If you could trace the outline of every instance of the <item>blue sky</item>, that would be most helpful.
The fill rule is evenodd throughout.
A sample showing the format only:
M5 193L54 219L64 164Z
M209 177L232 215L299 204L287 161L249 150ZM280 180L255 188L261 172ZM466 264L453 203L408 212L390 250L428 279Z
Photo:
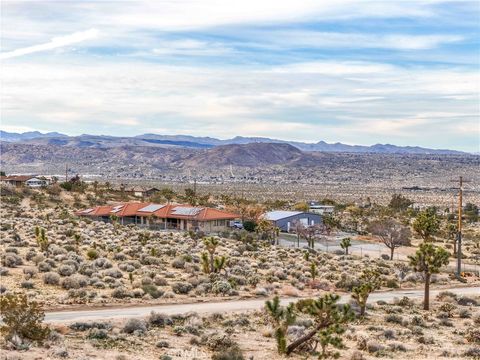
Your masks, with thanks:
M2 4L1 45L1 129L9 131L57 131L73 135L84 133L129 136L145 133L184 134L225 138L236 136L260 136L312 142L323 141L356 144L386 143L456 149L475 152L480 151L479 106L480 80L480 3L476 1L299 1L250 1L211 0L197 1L16 1L4 0Z

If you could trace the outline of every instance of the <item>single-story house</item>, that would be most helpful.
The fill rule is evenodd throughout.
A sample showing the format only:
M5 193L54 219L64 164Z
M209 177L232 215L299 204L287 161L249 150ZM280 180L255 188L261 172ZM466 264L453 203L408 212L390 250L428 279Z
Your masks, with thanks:
M335 207L336 206L330 205L324 205L319 203L315 201L312 201L308 203L309 207L309 211L313 213L317 213L321 215L326 214L330 214L334 213Z
M113 205L101 206L80 211L76 213L76 215L102 221L109 222L116 218L121 225L133 224L157 230L167 230L169 229L202 231L207 232L216 232L227 230L231 221L239 218L239 215L221 210L207 207L194 206L182 204L159 204L149 203L130 202Z
M306 227L314 225L322 224L322 218L320 214L316 213L307 212L299 211L289 211L277 210L265 213L263 217L267 220L271 221L277 227L282 231L289 232L293 227L295 222L298 221Z
M23 186L28 186L34 188L42 187L50 184L49 180L45 178L32 175L14 175L10 176L1 176L0 181L1 183L10 185L18 187Z
M119 186L121 187L115 189L115 191L120 192L137 197L149 197L160 191L159 189L154 187L138 186L129 187L124 185Z

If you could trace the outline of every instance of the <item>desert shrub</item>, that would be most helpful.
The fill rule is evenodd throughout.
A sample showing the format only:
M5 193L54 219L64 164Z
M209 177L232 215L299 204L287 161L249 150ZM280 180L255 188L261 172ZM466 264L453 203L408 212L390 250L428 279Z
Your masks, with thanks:
M376 342L371 341L367 343L366 350L370 353L377 353L382 351L386 348L384 346Z
M29 301L26 295L22 294L9 294L3 295L0 299L0 312L2 315L2 323L0 330L3 334L6 341L10 342L16 349L23 348L31 342L43 343L47 338L50 332L49 327L42 325L44 313L39 304L34 301Z
M84 276L80 275L76 274L78 275L72 275L68 277L65 277L61 282L62 289L63 288L67 290L72 289L78 289L87 286L88 282L88 279Z
M109 330L112 326L108 323L102 322L75 322L69 326L70 329L78 331L85 331L92 328L103 329Z
M21 287L25 289L33 289L34 287L34 283L30 281L25 281L21 282Z
M113 298L117 298L120 299L133 297L133 294L125 288L124 287L120 287L114 290L113 290L111 295Z
M129 319L125 324L122 330L125 333L131 334L137 331L143 333L147 331L146 321L142 320L133 318L135 319Z
M362 353L363 352L358 351L354 351L351 356L350 359L351 360L363 360L365 359Z
M152 285L143 285L142 288L144 292L144 293L148 294L154 299L156 299L160 297L164 294L164 291L158 289L155 285L151 284Z
M238 345L235 345L216 352L212 355L212 360L244 360L244 357L242 352Z
M187 330L184 326L180 326L178 325L173 328L173 332L176 336L180 336L185 333L187 332Z
M450 319L446 318L442 318L441 320L440 318L439 324L446 327L453 327L453 323Z
M72 275L75 271L75 270L72 266L68 265L62 265L58 268L58 272L61 276L65 276L64 277Z
M426 324L425 323L421 316L416 315L412 317L411 322L412 325L415 326L425 327Z
M454 305L450 303L445 303L441 305L440 306L438 310L442 313L446 313L446 317L450 318L453 317L454 310L456 309L455 305Z
M98 258L93 261L93 264L96 268L101 269L107 269L112 267L113 266L111 262L108 259L104 258Z
M394 330L390 329L385 329L387 330L384 330L383 334L386 339L394 339L396 338L396 334Z
M228 281L218 280L220 281L215 281L212 286L212 291L216 294L227 295L232 289L232 287Z
M170 346L168 342L169 341L161 340L157 342L156 347L159 348L169 348Z
M7 276L9 274L9 270L8 269L4 267L0 267L0 276Z
M479 359L480 357L480 347L472 347L474 348L470 348L463 353L463 356L466 357L473 359Z
M180 257L178 257L173 260L172 265L173 267L179 269L183 269L185 265L185 261L184 258Z
M214 333L210 333L202 335L201 340L210 350L215 351L219 351L224 350L237 345L231 338L228 334L221 332L216 332Z
M60 275L55 272L48 272L44 274L43 279L44 284L53 285L58 285L60 281Z
M464 296L461 296L457 301L458 304L464 306L478 306L478 302L475 299Z
M412 307L414 304L413 300L406 296L405 296L400 299L396 301L395 302L396 305L403 307Z
M14 253L6 253L2 255L1 262L2 266L5 266L10 268L14 268L23 264L23 261L21 257Z
M442 291L437 295L436 299L440 301L452 300L456 300L457 299L457 295L454 293L450 291Z
M394 289L399 288L399 285L397 280L395 279L388 279L385 281L385 285L386 287Z
M87 251L87 255L88 259L93 260L97 259L99 255L97 250L92 248Z
M95 339L100 340L107 339L108 337L108 333L105 329L91 328L87 336L88 339Z
M108 276L113 278L118 279L122 278L123 276L122 272L118 269L112 268L113 269L108 269L102 272L103 276Z
M385 321L391 323L402 324L403 320L403 317L396 314L387 314L385 317Z
M392 343L388 344L388 347L390 351L397 351L406 352L407 350L405 346L401 343L394 342L396 343Z
M144 285L151 285L153 282L151 278L152 277L146 276L144 276L141 280L141 284Z
M468 328L465 335L465 339L470 343L472 343L480 345L480 329L478 328Z
M38 272L38 270L36 268L32 267L26 267L28 268L24 268L23 271L24 274L26 279L29 279L34 277Z
M433 337L429 337L421 336L416 340L420 343L426 345L430 345L435 343Z
M468 309L460 309L458 312L459 317L463 319L471 318L472 314L471 313Z
M167 286L168 284L167 280L165 278L157 276L155 276L155 278L153 280L154 284L158 286Z
M152 311L149 316L148 321L149 325L155 327L163 327L167 325L173 325L173 322L171 318L164 314L160 313L156 313Z
M38 264L38 268L40 272L47 272L51 271L52 267L51 266L48 262L43 261Z
M193 289L193 285L187 282L176 282L171 285L173 292L177 294L187 294Z

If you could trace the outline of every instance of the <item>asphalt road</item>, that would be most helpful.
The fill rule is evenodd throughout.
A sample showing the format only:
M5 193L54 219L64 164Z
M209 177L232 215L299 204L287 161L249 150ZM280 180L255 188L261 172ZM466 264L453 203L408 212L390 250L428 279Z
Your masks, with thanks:
M266 299L254 299L250 300L245 300L183 304L170 304L147 306L142 306L88 310L47 312L45 317L45 321L51 323L68 323L78 321L92 321L120 319L143 317L147 316L151 311L160 312L169 315L191 312L196 312L200 314L231 312L237 312L261 309L264 305ZM418 299L423 297L423 290L397 290L395 291L372 293L369 298L369 304L381 300L388 301L405 296ZM480 295L480 287L465 287L463 288L456 288L435 290L431 289L431 298L435 297L439 292L447 290L459 295ZM286 304L290 302L298 300L298 298L283 298L282 303ZM341 302L348 302L350 298L349 294L341 297Z

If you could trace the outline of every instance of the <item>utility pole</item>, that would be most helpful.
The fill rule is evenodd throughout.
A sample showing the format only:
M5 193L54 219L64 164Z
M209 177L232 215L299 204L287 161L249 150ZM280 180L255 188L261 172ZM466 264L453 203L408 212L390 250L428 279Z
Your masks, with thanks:
M68 182L68 164L65 164L65 182Z
M469 181L465 181L461 175L459 178L459 190L458 209L457 242L457 269L456 273L457 277L461 277L461 271L462 251L461 247L462 243L462 222L463 200L463 183ZM451 180L456 182L458 180Z

